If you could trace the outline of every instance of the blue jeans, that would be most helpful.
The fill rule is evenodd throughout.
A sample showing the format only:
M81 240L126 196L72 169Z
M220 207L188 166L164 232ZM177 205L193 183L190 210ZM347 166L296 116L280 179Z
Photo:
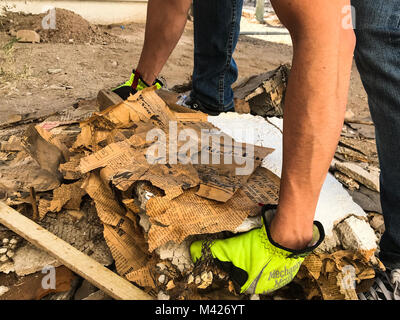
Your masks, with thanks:
M231 110L234 108L232 84L237 80L238 74L238 68L232 56L237 43L240 30L240 22L243 4L243 0L194 0L193 4L194 24L194 66L192 83L193 87L191 97L198 100L212 109L219 112Z
M355 30L357 41L355 55L357 66L367 93L371 115L376 127L376 138L381 170L380 182L381 186L381 200L385 224L385 231L380 243L380 259L389 269L400 268L400 0L352 0L352 4L355 8L356 17L355 22Z

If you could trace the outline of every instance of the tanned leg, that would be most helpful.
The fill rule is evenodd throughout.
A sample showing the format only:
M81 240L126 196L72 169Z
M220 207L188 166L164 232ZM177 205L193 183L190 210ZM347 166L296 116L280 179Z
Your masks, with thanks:
M342 28L343 7L350 4L348 0L271 0L276 12L292 36L294 53L292 67L285 99L283 133L283 163L279 204L277 213L271 225L271 237L278 243L291 249L302 249L311 241L314 216L320 192L336 149L344 119L354 46L354 31Z

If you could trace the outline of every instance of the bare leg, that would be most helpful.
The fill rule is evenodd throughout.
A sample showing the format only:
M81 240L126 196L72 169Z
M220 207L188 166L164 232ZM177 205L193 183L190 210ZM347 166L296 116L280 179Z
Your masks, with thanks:
M283 163L280 198L277 214L271 225L271 236L277 243L292 249L303 249L312 239L312 227L318 198L337 145L344 119L354 46L354 31L342 29L342 8L349 4L349 0L271 0L279 17L289 30L293 41L294 57L285 100L283 140Z
M157 76L161 71L166 62L179 40L186 24L188 11L192 2L191 0L149 0L147 11L147 18L144 44L139 62L137 68L141 75L143 80L148 84L152 84Z

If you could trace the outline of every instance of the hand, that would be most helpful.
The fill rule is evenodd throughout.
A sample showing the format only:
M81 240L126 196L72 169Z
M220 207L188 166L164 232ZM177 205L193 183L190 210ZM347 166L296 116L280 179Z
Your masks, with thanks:
M137 71L133 70L129 80L124 83L116 88L112 89L112 91L119 95L123 100L126 100L131 94L133 95L138 91L139 91L151 86L145 82ZM156 79L152 85L152 86L156 86L157 90L163 87L163 83L160 80Z
M274 242L270 236L269 229L265 215L266 208L263 211L263 224L261 228L254 229L250 231L231 238L220 240L216 240L212 243L210 248L212 256L219 267L228 273L235 286L236 290L241 293L256 294L265 294L270 293L284 286L293 280L306 256L314 250L324 240L324 233L323 226L315 220L313 228L314 228L312 245L301 250L293 250L285 248ZM197 241L191 244L190 251L194 263L201 258L203 241Z

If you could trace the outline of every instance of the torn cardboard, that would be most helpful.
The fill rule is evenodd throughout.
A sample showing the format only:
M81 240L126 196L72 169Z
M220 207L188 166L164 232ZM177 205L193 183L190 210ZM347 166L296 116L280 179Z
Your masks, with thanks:
M11 193L18 191L24 192L28 192L32 186L37 191L47 191L55 189L60 185L60 181L56 175L49 171L40 167L37 161L30 156L27 152L21 151L12 161L8 161L2 165L0 165L0 188Z

